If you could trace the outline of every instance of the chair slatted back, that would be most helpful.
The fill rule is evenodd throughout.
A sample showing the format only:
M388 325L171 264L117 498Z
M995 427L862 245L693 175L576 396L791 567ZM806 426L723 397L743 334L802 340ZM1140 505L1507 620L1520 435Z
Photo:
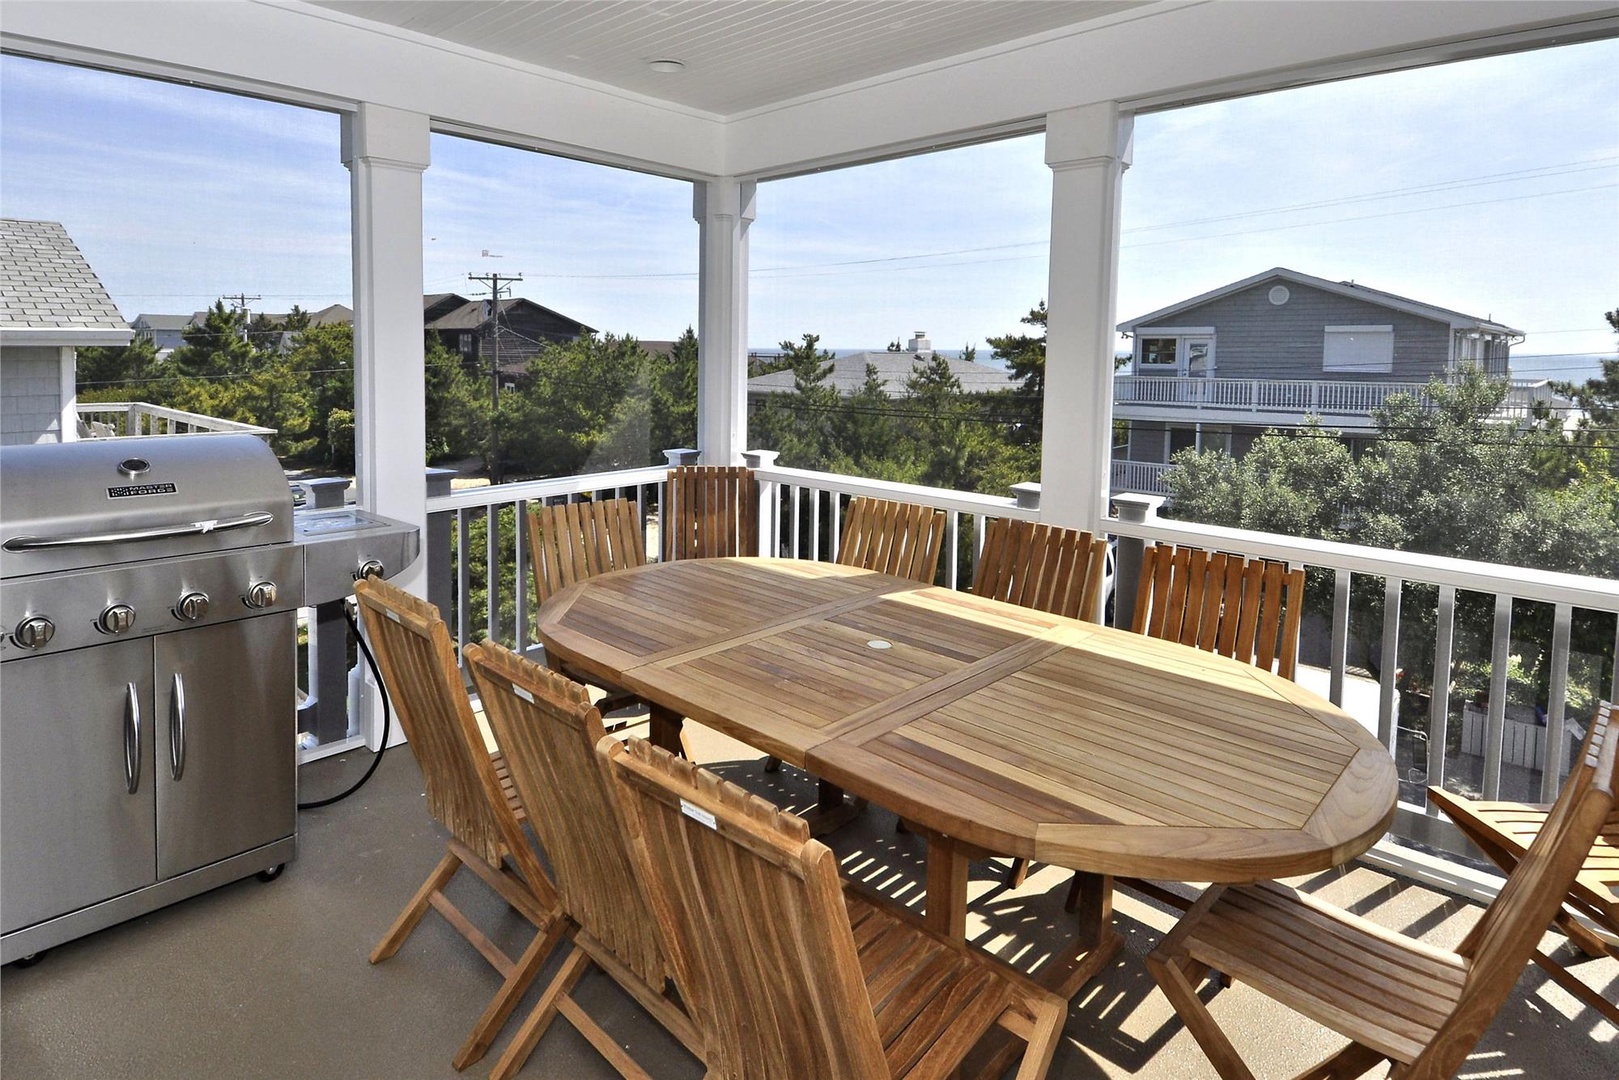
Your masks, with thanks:
M530 549L538 602L542 602L558 591L593 576L615 570L645 565L646 555L638 504L626 499L617 499L532 506L528 515Z
M358 581L356 593L366 633L391 702L423 775L429 812L457 838L493 866L499 867L503 853L509 851L526 881L536 884L546 879L501 788L501 784L472 711L447 629L435 606L381 579Z
M972 589L974 594L1064 616L1097 623L1101 618L1100 607L1108 542L1090 533L1022 520L999 518L987 523Z
M645 742L608 739L597 747L618 784L626 825L682 989L703 1032L711 1080L838 1080L889 1075L831 850L809 837L804 821Z
M1288 570L1283 564L1194 548L1157 545L1144 549L1133 626L1136 632L1215 652L1293 678L1296 670L1305 576L1302 568Z
M529 820L549 859L562 908L581 928L608 948L648 986L660 990L668 971L655 922L626 849L615 793L596 759L595 745L605 735L601 719L583 686L521 657L495 642L468 645L463 652L488 720L523 803L530 811Z
M858 567L929 584L935 581L945 524L944 511L922 505L858 496L850 501L836 561L840 564Z
M757 490L751 469L734 466L682 466L669 469L668 475L663 547L665 559L753 556L758 554Z
M1586 856L1615 804L1615 776L1619 753L1619 732L1614 731L1612 704L1600 704L1582 754L1546 822L1492 904L1458 951L1470 958L1466 981L1454 1011L1441 1027L1429 1047L1412 1064L1409 1077L1447 1077L1453 1075L1501 1007L1569 891Z

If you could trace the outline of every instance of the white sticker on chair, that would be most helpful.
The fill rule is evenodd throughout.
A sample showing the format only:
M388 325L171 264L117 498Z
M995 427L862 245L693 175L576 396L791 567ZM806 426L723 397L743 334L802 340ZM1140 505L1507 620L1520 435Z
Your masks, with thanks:
M717 822L714 814L684 799L680 799L680 805L681 811L684 815L697 821L710 829L717 829Z
M535 703L535 698L529 691L520 686L513 684L512 691L516 696L530 703Z

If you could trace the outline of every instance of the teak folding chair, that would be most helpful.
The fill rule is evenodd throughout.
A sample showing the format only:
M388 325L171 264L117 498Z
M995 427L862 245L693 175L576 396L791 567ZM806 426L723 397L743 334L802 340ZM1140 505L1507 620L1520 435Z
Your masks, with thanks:
M1031 1080L1046 1075L1067 1009L1062 999L963 944L930 934L906 917L840 886L834 853L810 837L806 822L645 742L605 738L597 748L615 779L630 842L680 985L703 1036L709 1080L855 1080L949 1078L987 1030L998 1023L1028 1042L1017 1078Z
M1133 623L1134 631L1232 657L1292 679L1296 668L1304 584L1303 568L1288 569L1284 564L1192 548L1156 545L1144 550Z
M520 967L466 917L443 891L464 865L539 929L523 961L548 954L562 933L556 891L521 828L525 815L499 755L490 755L475 720L447 630L435 607L384 580L358 581L355 594L382 679L423 776L428 810L450 833L446 853L369 956L373 965L394 955L431 907L437 910L506 979ZM458 1069L476 1058L466 1056L495 1037L504 1018L491 1006L475 1027L455 1059Z
M531 808L530 824L549 858L565 928L563 933L575 946L492 1071L492 1080L505 1080L520 1070L556 1015L564 1016L625 1078L646 1076L626 1053L578 1004L571 992L590 964L605 972L695 1054L702 1054L701 1036L682 1008L666 994L671 970L661 946L656 922L630 859L611 782L598 763L594 746L605 734L600 715L581 686L492 642L469 645L462 651L496 739L524 804ZM502 990L498 1006L509 1013L529 987L547 958L526 956Z
M1015 519L1001 518L988 521L972 587L974 594L1089 622L1100 622L1107 542L1091 533Z
M971 589L974 594L1089 622L1100 622L1107 542L1091 533L1015 519L1001 518L989 520ZM1007 875L1007 884L1015 888L1024 882L1029 868L1028 859L1014 858Z
M669 469L662 526L664 559L752 556L759 554L757 489L750 468L731 466L682 466Z
M1587 957L1619 957L1619 948L1581 924L1578 917L1583 915L1607 933L1619 938L1619 810L1610 814L1590 848L1554 922L1578 951ZM1478 801L1459 798L1437 787L1430 787L1427 797L1456 823L1463 833L1506 873L1511 874L1545 826L1551 807L1503 801ZM1537 947L1531 959L1560 985L1619 1027L1619 1008L1574 974L1570 969ZM1586 756L1597 725L1591 725L1576 760ZM1611 727L1613 705L1600 704L1599 713Z
M1386 1059L1394 1064L1390 1075L1401 1080L1437 1080L1453 1076L1494 1018L1567 895L1592 844L1612 810L1619 738L1606 708L1599 713L1585 753L1549 816L1493 903L1454 953L1430 947L1274 882L1210 888L1146 960L1153 975L1222 1078L1250 1080L1253 1076L1196 992L1196 983L1212 968L1243 982L1351 1040L1346 1047L1300 1077L1356 1077Z
M938 570L939 556L945 525L945 512L926 506L860 496L850 501L836 561L840 564L859 567L932 585Z
M528 513L528 530L537 601L543 604L550 596L578 582L607 572L645 565L647 558L637 503L623 499L532 506ZM597 704L604 715L637 703L638 698L615 687L603 687L609 694ZM580 682L589 681L564 668L565 673Z
M1292 680L1296 674L1305 578L1303 568L1289 569L1280 563L1187 547L1156 545L1144 549L1133 621L1133 631L1238 659ZM1154 882L1131 878L1117 882L1185 912L1193 901Z

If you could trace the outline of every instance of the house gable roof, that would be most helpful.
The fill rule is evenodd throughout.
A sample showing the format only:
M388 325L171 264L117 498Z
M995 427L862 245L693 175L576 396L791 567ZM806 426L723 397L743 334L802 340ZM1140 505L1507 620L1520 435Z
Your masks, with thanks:
M1447 324L1454 330L1469 330L1506 335L1522 336L1523 332L1499 323L1349 282L1333 282L1281 267L1269 270L1118 324L1117 329L1125 333L1134 333L1138 327L1167 323L1180 313L1214 300L1271 280L1285 281L1360 300Z
M453 298L463 300L460 305L449 308L436 317L429 318L425 324L427 329L440 331L475 330L488 321L484 301L465 300L446 293L443 299ZM514 312L526 309L569 325L575 334L581 335L596 332L593 328L579 321L522 297L506 298L501 303L501 312L508 316ZM426 304L427 312L432 310L438 305Z
M131 342L134 333L63 225L58 222L0 219L0 327L15 338L19 335L43 344L55 339L50 335L60 331L74 338L61 344L86 343L97 340L110 344ZM79 342L87 332L94 337Z

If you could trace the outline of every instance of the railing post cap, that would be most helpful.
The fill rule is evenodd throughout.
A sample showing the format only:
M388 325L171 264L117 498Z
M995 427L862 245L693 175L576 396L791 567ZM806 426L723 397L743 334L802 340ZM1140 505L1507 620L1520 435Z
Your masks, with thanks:
M758 449L743 451L742 456L746 465L751 469L769 468L774 464L779 456L779 451Z
M1036 510L1040 508L1042 488L1040 482L1021 482L1010 486L1018 509Z
M1134 493L1121 493L1113 496L1112 500L1118 509L1119 520L1127 522L1143 522L1155 517L1166 500L1163 496Z
M450 494L452 489L452 479L460 474L456 469L433 467L426 467L425 472L427 495L431 497Z
M673 448L662 451L669 466L674 467L696 464L700 455L700 451L694 448Z
M346 477L317 477L295 481L296 485L305 489L312 508L320 509L343 506L344 494L352 482Z

